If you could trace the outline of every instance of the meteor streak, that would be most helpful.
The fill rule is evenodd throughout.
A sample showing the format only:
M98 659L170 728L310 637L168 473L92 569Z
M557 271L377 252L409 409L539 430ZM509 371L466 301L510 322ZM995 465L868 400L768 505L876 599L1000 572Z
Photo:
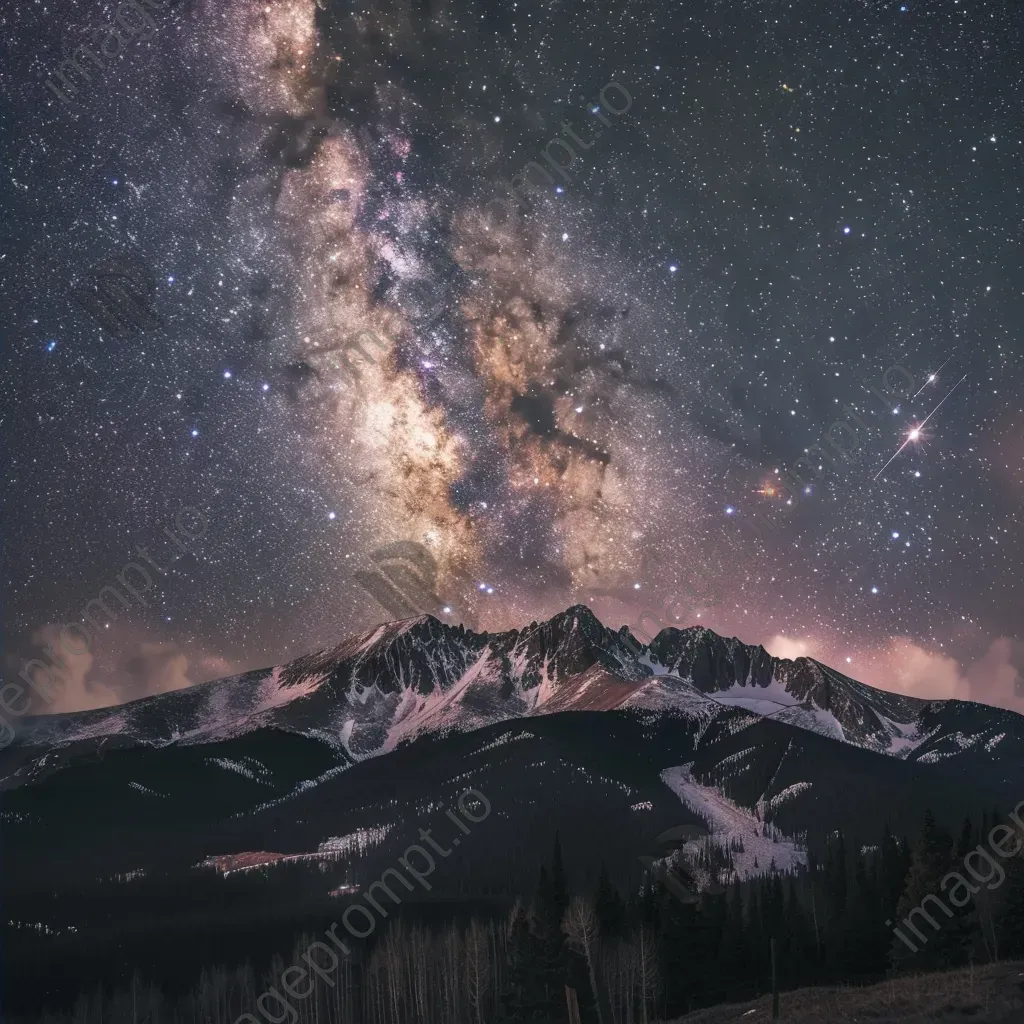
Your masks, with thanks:
M920 438L922 429L928 421L938 410L941 406L962 382L967 379L966 373L953 387L924 420L910 431L907 438L894 454L878 472L873 479L877 480L882 473L895 459L911 441L915 441Z
M930 384L934 382L939 374L952 358L952 353L936 371L930 374L927 378L925 383L913 397L915 398Z

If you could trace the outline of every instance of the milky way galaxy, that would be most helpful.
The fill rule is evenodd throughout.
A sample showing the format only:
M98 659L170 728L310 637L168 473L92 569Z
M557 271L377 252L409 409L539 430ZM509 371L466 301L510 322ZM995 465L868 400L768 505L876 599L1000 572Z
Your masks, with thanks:
M1 75L18 127L4 142L8 164L2 294L8 313L4 407L7 672L13 675L188 504L209 515L208 534L157 583L145 606L119 612L81 665L62 707L111 702L285 660L389 617L358 580L388 546L414 541L430 554L442 617L491 629L519 626L581 601L614 627L646 611L672 624L703 624L785 655L811 654L876 685L1023 707L1019 525L1024 469L1020 325L1024 301L1019 239L1022 83L1018 60L1024 13L1010 5L938 12L849 2L834 10L775 9L755 0L686 7L448 2L364 6L325 0L141 0L156 28L134 39L67 104L46 88L64 56L113 20L116 6L75 1L9 13L10 58ZM114 334L73 299L111 258L131 260L155 281L152 323ZM837 419L853 425L857 443L819 468L822 439ZM868 391L894 363L907 368L915 393ZM794 492L784 472L803 456L814 477ZM917 438L909 436L960 380Z

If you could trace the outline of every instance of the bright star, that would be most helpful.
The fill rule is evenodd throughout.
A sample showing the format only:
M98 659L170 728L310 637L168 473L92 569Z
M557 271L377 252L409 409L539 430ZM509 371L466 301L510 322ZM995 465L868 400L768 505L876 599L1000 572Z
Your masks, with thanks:
M934 383L940 373L952 358L952 356L950 356L941 364L938 370L928 376L925 384L911 397L916 398L929 384Z
M912 429L908 437L897 450L897 451L878 472L873 479L877 480L882 473L888 466L903 450L911 440L917 440L920 436L921 430L928 421L938 410L941 406L952 394L961 383L968 378L966 373L953 387L931 412L916 427Z

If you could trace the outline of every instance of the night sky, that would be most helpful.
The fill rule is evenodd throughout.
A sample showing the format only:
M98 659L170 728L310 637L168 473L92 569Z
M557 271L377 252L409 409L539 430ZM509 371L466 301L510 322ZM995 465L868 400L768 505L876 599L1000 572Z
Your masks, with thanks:
M5 311L2 416L5 663L10 680L144 548L166 572L71 665L57 709L96 706L286 660L391 617L354 578L381 545L412 540L430 551L451 616L489 628L517 627L583 601L614 627L647 609L681 625L702 624L788 657L807 652L866 682L923 695L969 697L1024 710L1022 499L1024 495L1024 247L1020 238L1024 173L1024 4L992 0L784 2L424 2L366 6L326 0L167 0L135 34L111 35L116 4L18 1L1 12L4 164L0 296ZM80 297L115 266L145 310L127 329L103 323ZM91 38L105 65L65 103L47 86L63 57ZM783 474L839 420L848 458L808 456L799 485ZM165 533L185 505L203 512L207 531L181 554ZM364 329L383 341L352 375L338 346ZM508 181L532 160L541 162L512 208Z

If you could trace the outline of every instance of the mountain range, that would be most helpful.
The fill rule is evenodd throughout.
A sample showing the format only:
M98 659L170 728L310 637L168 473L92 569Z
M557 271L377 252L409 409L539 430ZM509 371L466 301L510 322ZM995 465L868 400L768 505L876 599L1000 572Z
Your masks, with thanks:
M619 885L635 888L644 874L639 858L657 852L657 836L676 825L701 825L709 834L683 850L714 861L723 881L803 865L836 830L858 846L879 845L886 831L912 835L929 806L956 828L964 816L993 808L1010 809L1024 797L1024 716L969 702L914 699L870 687L807 657L789 661L703 628L665 629L646 646L625 629L607 629L586 606L575 606L547 621L502 633L475 633L428 616L386 624L289 663L103 709L27 719L16 741L0 754L6 915L69 940L99 914L135 920L146 879L175 887L174 909L197 970L216 956L224 921L193 925L216 894L210 878L243 879L251 898L229 924L249 937L252 899L280 926L336 912L331 903L379 875L470 786L485 795L494 810L438 869L430 899L457 899L528 890L556 832L583 882L604 867ZM104 945L92 928L89 947Z
M736 708L868 750L922 765L952 760L998 774L1024 763L1024 719L1016 713L960 700L925 700L891 693L860 683L811 658L781 659L705 628L665 629L646 647L623 627L617 632L605 627L587 607L578 605L544 623L502 633L474 633L427 616L387 624L281 666L235 676L109 708L29 719L17 745L0 757L0 786L6 789L41 780L96 751L142 747L157 749L214 744L270 728L323 742L343 764L387 753L419 737L469 731L504 721L566 711L642 710L686 716L718 717Z

